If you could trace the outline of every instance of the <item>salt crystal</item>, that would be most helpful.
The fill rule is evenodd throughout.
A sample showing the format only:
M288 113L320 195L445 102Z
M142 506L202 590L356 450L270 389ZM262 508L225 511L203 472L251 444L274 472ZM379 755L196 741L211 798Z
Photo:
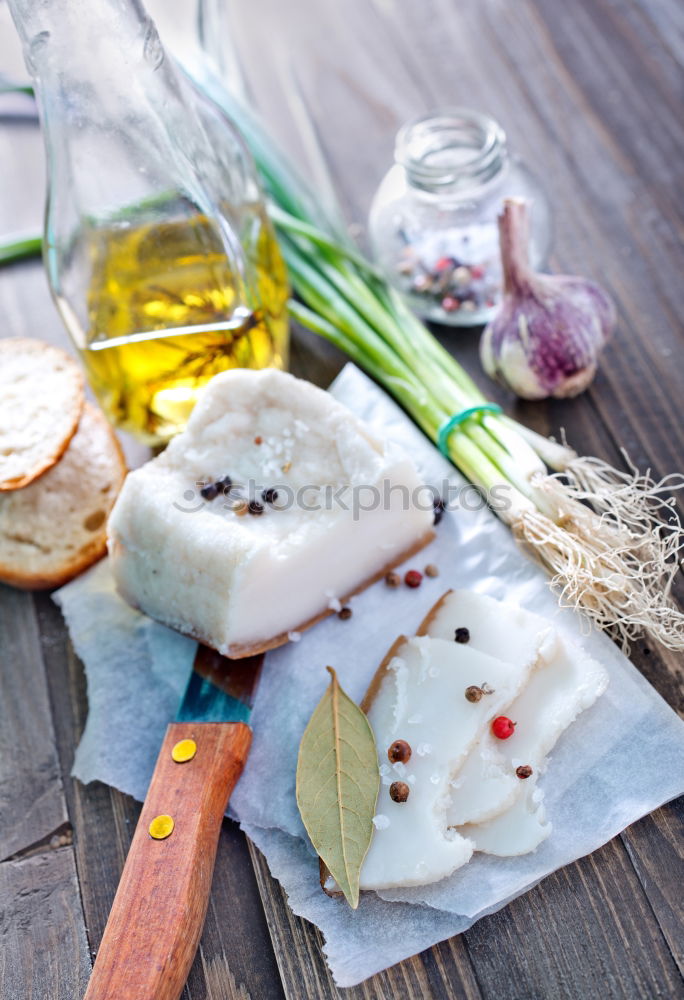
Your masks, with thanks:
M406 771L406 767L404 763L400 762L395 762L392 766L394 771L401 777L403 777Z
M432 753L432 745L426 742L418 744L416 752L420 756L426 756Z
M372 821L374 825L377 830L382 830L388 828L390 824L390 820L386 815L382 814L378 814L374 816Z
M422 715L417 714L412 716L407 719L407 724L414 725L422 723L423 719Z
M422 861L416 865L415 870L415 874L420 877L426 875L429 869L427 863Z
M416 779L414 774L411 774L407 776L407 782L411 784L415 784Z
M338 612L342 609L342 605L338 598L332 597L328 604L328 608L334 612Z
M433 666L428 670L429 675L431 678L435 678L439 676L440 672L439 668L435 666Z
M381 776L383 776L389 774L390 770L390 768L388 764L383 763L379 768L379 772Z
M299 642L301 638L301 633L295 631L291 631L287 633L288 640L292 642Z
M433 773L430 778L431 783L432 783L436 785L440 783L440 777L439 773Z

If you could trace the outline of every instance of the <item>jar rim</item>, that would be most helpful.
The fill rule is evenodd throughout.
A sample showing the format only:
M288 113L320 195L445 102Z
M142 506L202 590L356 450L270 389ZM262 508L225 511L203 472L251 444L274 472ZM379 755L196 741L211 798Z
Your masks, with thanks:
M456 106L451 108L438 109L411 119L398 130L395 143L395 161L403 167L412 183L428 190L460 187L485 182L501 170L507 157L506 134L501 125L491 116L463 106Z

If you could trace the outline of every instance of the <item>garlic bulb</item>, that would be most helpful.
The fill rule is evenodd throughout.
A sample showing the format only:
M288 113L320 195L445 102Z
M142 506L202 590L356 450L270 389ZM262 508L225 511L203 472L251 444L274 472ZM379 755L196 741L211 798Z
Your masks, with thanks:
M598 355L613 331L616 317L613 300L598 284L578 276L537 274L531 270L528 258L528 209L524 200L507 199L499 219L500 246L504 277L504 295L498 313L485 329L480 344L480 358L486 372L523 398L534 400L575 396L588 387L596 372Z

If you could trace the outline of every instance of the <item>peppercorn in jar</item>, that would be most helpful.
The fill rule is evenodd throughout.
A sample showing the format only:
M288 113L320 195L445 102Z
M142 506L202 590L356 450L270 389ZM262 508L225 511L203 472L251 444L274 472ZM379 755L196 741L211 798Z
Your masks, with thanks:
M390 281L406 295L413 310L426 319L453 325L476 325L488 322L501 300L502 284L497 218L505 197L523 197L533 203L530 255L536 269L543 265L550 246L550 218L548 204L538 181L519 160L508 153L505 133L494 119L471 110L458 108L413 120L398 132L395 148L395 162L378 189L371 208L369 226L375 256Z

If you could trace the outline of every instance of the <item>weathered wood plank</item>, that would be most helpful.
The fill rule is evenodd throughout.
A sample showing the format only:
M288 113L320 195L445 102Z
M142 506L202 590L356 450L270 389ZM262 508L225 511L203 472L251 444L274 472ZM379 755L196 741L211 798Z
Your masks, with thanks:
M81 997L89 974L88 950L79 895L79 889L72 848L66 847L0 864L0 996L5 1000L74 1000Z
M678 997L684 995L682 978L619 837L588 857L549 876L540 885L499 912L481 920L464 935L479 983L487 997L533 998L627 998Z
M97 952L141 807L128 797L98 782L85 786L69 776L75 750L87 716L86 686L82 665L71 649L60 613L47 594L35 595L45 660L47 666L58 747L69 812L75 832L74 848L92 957ZM183 996L188 1000L280 1000L283 994L245 840L236 825L225 820L221 833L209 908L200 947Z
M684 977L684 894L682 890L684 883L684 798L680 798L629 827L621 836L641 882L644 886L651 906L680 971Z
M31 596L0 584L0 647L2 664L0 682L0 859L4 859L43 841L65 825L68 821L49 706L40 641Z
M393 1000L405 997L415 1000L445 1000L450 997L466 1000L478 1000L482 996L462 938L456 937L437 948L405 961L367 980L356 987L341 989L336 987L322 953L323 937L315 926L292 913L288 906L285 894L279 883L271 877L265 857L250 843L250 850L286 996L291 1000L322 997L349 1000Z

